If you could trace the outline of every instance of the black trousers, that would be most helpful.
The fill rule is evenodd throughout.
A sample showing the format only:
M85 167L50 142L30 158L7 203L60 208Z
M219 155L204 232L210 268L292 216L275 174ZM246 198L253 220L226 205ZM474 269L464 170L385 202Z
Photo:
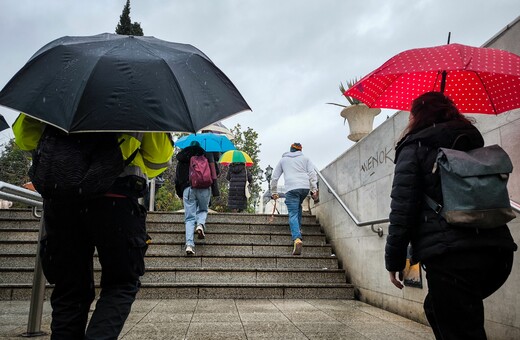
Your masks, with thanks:
M140 286L139 277L144 274L144 255L147 248L147 236L145 224L146 210L138 204L137 198L119 197L102 197L90 201L79 203L48 200L44 201L44 222L46 235L41 242L41 254L43 270L47 280L55 285L51 296L52 314L51 328L52 332L51 339L117 339L125 322ZM101 274L101 288L100 297L87 328L88 313L95 296L93 257L96 248L102 269Z
M446 254L423 262L426 272L426 276L428 283L428 293L424 302L424 309L429 322L437 339L448 340L474 340L487 339L484 327L484 309L483 300L500 288L507 279L512 269L513 257L513 252L492 248Z

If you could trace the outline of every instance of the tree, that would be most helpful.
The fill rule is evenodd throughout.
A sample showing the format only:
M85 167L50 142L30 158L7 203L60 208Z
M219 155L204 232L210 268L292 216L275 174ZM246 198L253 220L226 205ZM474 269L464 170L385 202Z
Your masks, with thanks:
M18 186L21 186L30 180L28 176L28 170L30 166L30 161L27 152L20 150L18 146L15 143L13 137L5 146L0 156L0 180L7 183Z
M122 35L144 36L144 34L139 22L131 23L130 14L130 0L127 0L122 12L119 23L116 27L116 33Z

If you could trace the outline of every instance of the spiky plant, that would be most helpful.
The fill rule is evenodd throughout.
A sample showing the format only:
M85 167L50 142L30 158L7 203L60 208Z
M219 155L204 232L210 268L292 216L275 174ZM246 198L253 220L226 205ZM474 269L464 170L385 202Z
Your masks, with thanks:
M362 103L362 102L355 98L348 96L347 96L344 94L346 90L342 82L341 82L339 86L339 89L342 95L346 96L345 97L351 105L357 105ZM357 78L354 78L354 80L347 81L347 85L349 89L350 88L358 81ZM340 104L334 103L326 103L329 104L343 107L347 107L348 106Z

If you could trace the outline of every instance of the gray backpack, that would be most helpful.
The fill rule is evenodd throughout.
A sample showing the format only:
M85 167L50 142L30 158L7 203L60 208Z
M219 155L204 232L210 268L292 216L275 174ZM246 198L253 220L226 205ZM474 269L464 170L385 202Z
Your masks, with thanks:
M440 148L437 155L437 159L432 172L438 171L440 176L443 200L443 204L436 202L428 196L424 197L427 205L437 213L444 217L447 222L454 226L476 228L492 228L500 226L515 218L515 215L511 207L507 186L509 175L513 169L512 163L507 153L498 144L475 149L466 152L447 148Z

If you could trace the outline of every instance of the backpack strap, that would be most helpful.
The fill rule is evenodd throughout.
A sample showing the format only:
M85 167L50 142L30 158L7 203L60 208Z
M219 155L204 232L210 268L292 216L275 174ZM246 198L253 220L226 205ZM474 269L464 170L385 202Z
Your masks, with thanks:
M140 149L141 148L137 148L124 162L124 167L127 167L135 158ZM124 144L125 139L123 137L118 143L119 148L123 142Z
M423 194L424 202L427 206L431 208L436 214L440 214L441 211L443 207L444 206L438 203L426 194Z
M135 158L140 149L138 148L124 161L124 165L125 167L129 165Z

